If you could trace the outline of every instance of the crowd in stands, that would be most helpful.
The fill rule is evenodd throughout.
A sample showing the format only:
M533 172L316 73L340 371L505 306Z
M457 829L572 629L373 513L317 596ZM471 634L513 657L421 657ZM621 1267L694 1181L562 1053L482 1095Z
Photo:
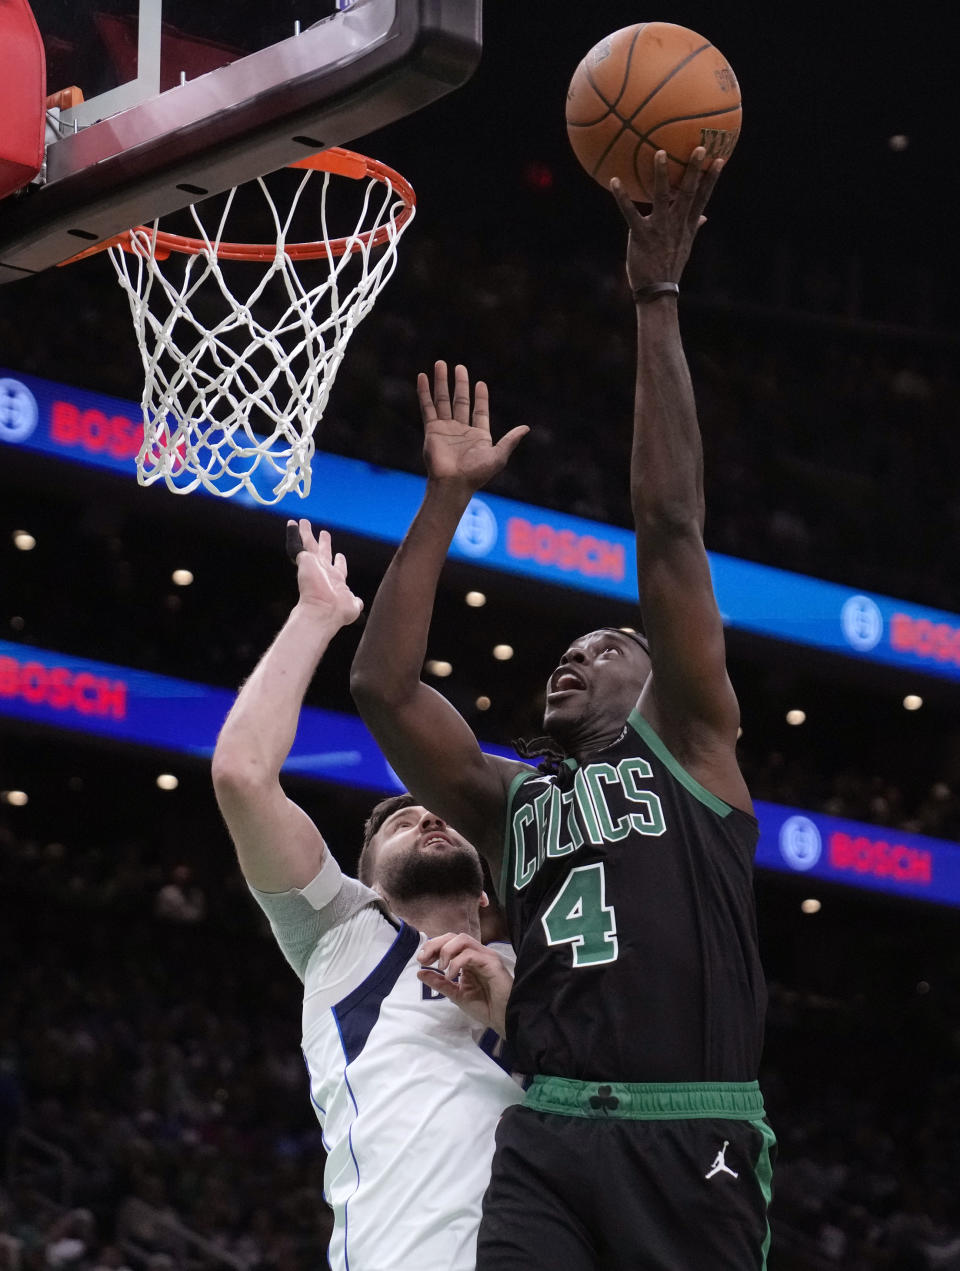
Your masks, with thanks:
M773 1212L782 1240L783 1265L792 1266L787 1251L797 1250L797 1266L834 1267L855 1271L889 1268L899 1271L955 1271L960 1265L960 1212L954 1180L960 1154L960 1126L956 1117L958 1044L955 1032L956 980L952 999L930 1012L923 1008L929 999L919 995L908 1006L819 998L772 985L764 1079L765 1099L780 1140ZM770 1267L781 1266L775 1241Z
M331 1218L322 1196L321 1130L310 1109L299 1043L298 983L273 946L236 870L207 871L207 884L198 883L185 863L166 867L134 840L117 844L39 844L5 835L0 846L3 910L0 926L4 987L0 1000L0 1137L9 1172L0 1212L3 1271L70 1271L217 1264L211 1248L235 1259L235 1267L273 1267L307 1271L323 1265ZM35 1160L30 1141L16 1142L18 1129L26 1129L66 1156ZM186 1240L180 1223L209 1247Z
M745 747L741 750L741 765L754 797L788 805L827 813L838 817L954 841L960 840L960 802L955 783L934 779L908 786L892 765L884 775L850 765L841 771L832 771L817 762L815 753L790 762L777 750L755 750Z

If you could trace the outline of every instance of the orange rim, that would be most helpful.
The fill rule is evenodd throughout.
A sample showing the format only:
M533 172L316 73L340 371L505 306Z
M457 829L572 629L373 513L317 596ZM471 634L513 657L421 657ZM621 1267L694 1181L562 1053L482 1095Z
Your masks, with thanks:
M329 172L355 180L369 177L389 185L403 200L403 209L385 225L349 237L285 245L284 254L294 260L318 259L358 252L367 247L379 247L400 231L414 213L417 197L410 183L401 175L387 165L350 150L335 147L292 163L288 167ZM132 254L138 254L132 243L133 235L146 235L153 244L153 254L157 260L165 260L173 253L200 255L208 249L205 240L159 231L155 232L151 227L140 225L93 246L60 264L66 265L117 245ZM270 262L277 256L277 244L218 243L216 257L223 259Z

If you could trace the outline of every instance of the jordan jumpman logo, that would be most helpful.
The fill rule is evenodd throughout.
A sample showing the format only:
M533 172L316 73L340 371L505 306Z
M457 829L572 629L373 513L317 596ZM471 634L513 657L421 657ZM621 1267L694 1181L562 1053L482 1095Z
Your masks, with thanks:
M718 1152L710 1169L704 1177L710 1179L720 1172L724 1172L735 1178L739 1177L738 1173L727 1166L725 1162L725 1151L729 1145L729 1141L724 1141L722 1147Z

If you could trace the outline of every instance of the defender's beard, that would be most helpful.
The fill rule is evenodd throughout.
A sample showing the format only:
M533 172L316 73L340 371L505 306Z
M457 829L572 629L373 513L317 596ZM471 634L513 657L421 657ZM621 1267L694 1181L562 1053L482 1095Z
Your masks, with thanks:
M379 882L388 896L398 902L409 902L427 895L447 897L457 895L478 896L483 889L483 874L479 859L474 852L464 846L453 851L436 854L424 853L414 850L404 858L390 862L380 874Z

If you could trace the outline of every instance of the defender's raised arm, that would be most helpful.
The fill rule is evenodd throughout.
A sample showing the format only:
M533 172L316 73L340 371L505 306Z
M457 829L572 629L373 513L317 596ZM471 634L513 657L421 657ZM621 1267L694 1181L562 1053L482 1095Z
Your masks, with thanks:
M248 883L260 891L274 893L308 885L322 867L325 849L324 840L310 818L284 794L278 776L295 738L298 718L308 686L333 636L358 617L363 605L346 584L346 562L342 554L333 555L329 533L323 530L315 540L309 522L301 519L299 526L289 525L302 548L296 558L300 598L277 637L239 693L219 736L213 757L212 774L217 799L237 851L240 866Z

